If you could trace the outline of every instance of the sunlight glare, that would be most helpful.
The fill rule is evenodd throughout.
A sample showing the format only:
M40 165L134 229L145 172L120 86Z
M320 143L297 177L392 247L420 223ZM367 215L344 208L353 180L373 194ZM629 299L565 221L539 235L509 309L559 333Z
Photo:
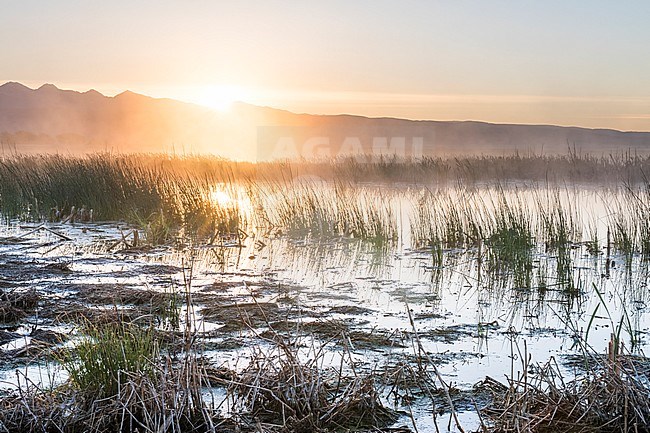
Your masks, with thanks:
M211 192L211 200L215 203L222 207L228 206L232 201L232 199L227 193L222 190L217 189Z
M198 104L223 112L227 112L233 103L247 99L248 92L243 88L237 86L227 85L216 85L214 86L206 86L199 89L195 99Z

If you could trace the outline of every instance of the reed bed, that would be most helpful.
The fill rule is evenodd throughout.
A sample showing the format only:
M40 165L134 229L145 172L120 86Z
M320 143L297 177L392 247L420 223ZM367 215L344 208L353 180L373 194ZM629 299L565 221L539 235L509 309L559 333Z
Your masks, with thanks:
M379 431L397 421L397 414L382 404L372 375L345 374L344 369L346 362L343 358L339 367L324 367L325 353L312 344L309 353L301 353L297 348L298 344L284 342L280 336L276 335L275 346L268 350L256 350L249 364L231 385L230 391L235 397L235 406L243 414L264 424L279 427L283 432L346 431Z
M46 432L131 432L135 431L158 432L190 431L205 432L215 431L216 412L207 405L202 396L202 388L210 383L196 353L184 352L173 355L161 351L162 343L152 328L143 328L133 324L87 325L82 341L73 349L68 350L61 362L69 377L63 384L52 387L40 387L24 376L24 383L13 393L0 399L0 427L7 432L41 431Z
M586 355L587 372L568 382L553 359L535 369L531 369L527 355L522 361L522 373L509 379L507 386L499 384L493 388L495 400L481 412L492 422L491 432L623 432L647 432L650 425L650 370L647 359L630 355L616 354L622 349L613 347L614 337L605 356Z
M365 240L378 245L388 245L395 242L398 236L397 221L389 202L390 197L374 189L345 186L341 184L331 185L323 182L305 181L295 181L288 184L273 184L260 187L259 194L262 198L261 207L265 210L264 219L269 226L286 229L291 236L302 236L331 237L342 236Z
M352 158L344 158L334 161L311 162L312 166L303 170L316 174L321 173L322 177L342 178L365 182L379 182L383 181L417 183L452 184L459 181L465 184L477 184L499 180L508 180L533 183L550 183L561 186L567 183L584 183L604 185L628 182L635 184L644 183L650 166L650 156L627 152L616 154L595 154L569 149L565 155L547 155L524 152L501 155L473 155L452 158L446 157L425 157L416 160L393 157L385 157L378 160L359 160Z
M179 241L206 242L213 246L244 246L245 238L260 240L281 236L310 241L341 239L361 240L384 254L399 245L430 250L434 269L442 270L448 250L465 251L473 255L481 281L511 284L518 288L559 288L574 295L581 287L574 274L574 259L578 247L584 243L595 257L606 250L606 276L616 254L622 254L628 268L635 258L650 258L650 188L648 183L627 181L599 188L600 201L608 207L603 229L591 229L589 240L583 240L584 218L575 208L576 191L547 180L542 184L512 185L518 174L506 171L491 174L499 181L479 185L487 165L519 167L524 174L531 164L544 162L550 167L573 167L576 179L593 170L640 168L645 161L636 157L599 159L592 156L553 157L545 159L532 155L527 156L464 158L453 161L405 161L385 159L363 165L353 160L284 162L254 164L233 162L207 157L175 157L160 155L121 155L97 154L84 157L44 156L14 156L0 160L0 207L6 217L30 220L48 219L72 223L90 215L96 220L123 219L135 225L131 239L122 242L129 248L144 244L157 245ZM365 170L374 170L369 177L382 173L389 179L398 179L398 172L415 167L418 179L410 186L386 188L385 184L359 183ZM423 188L416 183L427 181L426 170L459 175L453 183L436 181ZM535 280L535 259L555 267L555 272L538 269ZM468 179L470 171L477 171L474 179ZM328 176L340 176L333 182Z
M629 265L634 255L639 253L644 261L650 259L650 223L647 217L650 211L650 183L639 185L624 183L624 194L609 204L609 225L611 232L611 242L616 249L624 254L626 262Z
M417 200L411 226L411 236L416 247L428 247L433 239L441 240L446 247L474 247L505 230L525 233L526 237L545 245L545 251L554 251L562 246L580 242L582 232L580 226L582 221L578 212L571 203L572 197L570 192L563 192L557 188L542 187L518 189L508 188L499 183L492 186L477 188L463 186L459 188L446 188L424 191Z
M557 254L561 275L571 268L569 248L582 240L582 218L570 206L569 193L558 186L567 181L597 182L606 188L613 188L608 224L611 234L611 246L631 258L635 253L650 258L650 226L645 217L650 209L650 195L643 173L649 160L632 155L600 157L581 155L547 157L537 156L470 157L453 160L426 159L410 161L389 158L363 164L352 159L252 164L198 156L92 154L84 157L59 156L13 156L0 159L0 209L6 218L71 222L93 220L125 220L139 226L144 243L155 244L171 242L180 236L204 239L236 239L255 232L265 235L287 234L293 237L347 237L365 240L382 247L395 244L405 223L401 219L398 201L411 201L415 209L409 224L413 246L431 248L437 251L446 248L481 248L508 231L499 218L512 214L512 202L523 199L511 183L534 180L525 186L536 197L522 216L530 227L520 227L511 232L530 231L534 242L544 244L545 251ZM413 188L401 194L370 183L402 180L416 185L426 183L431 189ZM602 172L610 174L608 183L592 179L592 174ZM539 164L546 174L540 187L535 169ZM625 194L615 191L622 186ZM220 196L230 197L226 202Z
M38 306L41 297L35 289L24 290L6 289L0 288L0 324L17 322L35 311Z
M250 164L193 156L93 154L85 157L49 156L11 156L0 160L0 207L7 218L69 222L93 220L125 220L136 225L140 231L130 244L134 247L139 241L154 245L172 242L181 238L207 239L211 243L229 242L236 244L249 235L273 236L280 234L298 238L346 237L363 240L382 248L396 245L404 230L410 230L411 245L416 248L431 248L435 265L440 266L444 249L474 249L480 262L487 260L489 268L515 275L527 275L531 255L541 243L544 254L555 254L558 276L566 287L572 287L572 248L582 241L583 220L571 203L571 192L546 179L544 185L530 184L519 190L510 184L541 163L556 174L556 180L579 179L589 173L618 169L629 179L610 185L614 190L603 190L609 207L607 223L608 241L596 238L587 240L596 254L598 244L623 254L629 264L635 254L650 258L650 225L645 217L650 211L650 189L641 174L633 175L628 170L643 170L648 160L636 156L602 157L576 155L551 157L534 156L468 157L464 159L407 161L387 158L363 164L351 159ZM369 179L378 176L397 181L399 172L417 173L412 183L431 181L426 174L456 176L453 185L450 179L436 187L431 182L427 188L387 188L372 184L364 177L367 170ZM400 208L403 201L414 203L410 221L403 221ZM496 183L475 185L483 179L496 179ZM520 279L519 283L526 284L528 277Z
M10 218L18 217L24 220L47 220L69 222L95 220L125 220L137 223L145 229L145 237L152 243L160 243L168 241L178 229L183 228L191 234L205 235L216 231L233 232L242 224L240 213L233 206L224 207L210 199L210 189L221 179L218 174L204 175L183 171L178 167L169 170L163 159L158 166L142 165L139 157L117 156L98 154L85 157L43 156L18 156L0 161L0 206L5 216Z
M153 244L169 242L180 233L186 236L213 239L239 234L254 228L269 231L275 229L302 236L308 234L316 236L349 236L382 244L394 241L397 236L396 221L390 207L369 191L359 191L355 188L338 186L332 189L318 183L294 182L291 178L295 173L281 164L252 168L245 164L207 158L175 158L138 155L124 156L98 154L85 157L43 156L17 156L0 161L0 208L7 218L69 222L93 220L124 220L134 223L143 230L144 241ZM221 196L229 198L226 202L220 201ZM286 173L290 178L278 180ZM276 180L263 182L263 178Z
M543 259L545 263L555 267L553 284L569 291L575 291L574 270L574 257L576 249L582 242L582 217L573 203L576 199L575 192L552 187L528 188L507 188L501 184L480 188L466 187L428 190L421 194L415 206L410 226L413 247L431 250L434 268L441 268L445 249L454 249L468 251L474 256L480 278L484 273L489 281L510 280L517 288L532 288L534 282L533 273L535 260ZM546 287L548 283L544 277L542 282L539 277L536 287ZM593 247L600 244L598 238L589 244ZM630 217L636 221L640 218L638 214ZM598 255L597 247L591 252ZM538 277L542 274L546 270L538 272Z

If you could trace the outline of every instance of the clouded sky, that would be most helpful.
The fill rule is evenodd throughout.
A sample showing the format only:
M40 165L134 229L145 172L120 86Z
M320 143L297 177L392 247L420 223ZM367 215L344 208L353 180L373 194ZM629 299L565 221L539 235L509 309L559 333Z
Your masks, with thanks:
M155 1L3 0L0 20L0 81L19 81L34 87L46 82L79 90L93 88L110 95L127 89L157 97L170 97L222 107L232 98L310 113L346 113L426 119L467 119L514 123L546 123L650 131L650 2L644 1L393 1L373 0L308 2L304 1Z

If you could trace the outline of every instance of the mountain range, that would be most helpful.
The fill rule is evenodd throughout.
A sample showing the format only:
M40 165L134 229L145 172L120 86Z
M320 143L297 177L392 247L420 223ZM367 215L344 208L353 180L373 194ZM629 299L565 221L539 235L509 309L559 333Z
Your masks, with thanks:
M614 154L631 151L650 155L650 133L542 125L495 124L473 121L421 121L391 118L373 118L351 115L327 115L297 114L273 108L237 103L227 112L214 111L204 107L174 100L154 98L127 91L110 98L94 90L82 92L62 90L49 83L34 90L17 82L8 82L0 86L0 142L3 152L81 153L102 151L125 152L144 152L209 153L233 159L261 160L290 157L333 157L354 154L386 154L442 156L457 156L467 154L509 154L515 152L562 154L572 151L597 154Z

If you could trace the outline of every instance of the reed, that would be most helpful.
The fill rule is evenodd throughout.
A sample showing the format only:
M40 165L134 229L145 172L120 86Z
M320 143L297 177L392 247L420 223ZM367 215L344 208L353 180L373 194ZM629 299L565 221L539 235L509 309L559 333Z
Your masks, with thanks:
M647 359L621 353L620 347L612 340L605 356L590 353L586 355L590 360L589 369L573 380L567 380L558 365L553 359L542 365L532 368L528 354L524 352L522 358L522 373L509 379L508 384L493 386L495 398L491 404L481 411L491 422L491 431L506 432L535 432L568 431L597 432L605 431L618 432L647 431L650 409L647 396L650 391L648 387L650 372L647 368Z
M211 189L226 174L183 172L181 167L188 163L182 159L170 161L161 157L158 166L149 160L143 165L141 156L116 156L108 154L96 154L85 157L45 156L18 156L2 160L0 164L0 206L6 218L18 217L24 220L48 220L69 222L94 220L126 220L136 224L145 230L145 239L154 244L168 241L181 229L204 236L211 236L214 232L227 233L235 232L246 223L237 206L222 206L210 198Z
M532 266L534 241L531 212L527 204L523 202L519 196L515 194L509 199L500 188L493 200L492 206L493 210L490 233L486 241L488 247L488 268L490 272L512 274L516 286L526 288L531 287Z
M333 185L318 181L292 181L260 186L256 197L261 203L256 206L257 220L268 226L286 230L289 235L295 237L349 237L366 241L379 246L389 245L397 240L397 222L386 196L373 190L349 187L338 183Z
M625 197L623 202L619 204L617 217L615 218L614 231L615 240L623 244L623 250L627 255L637 252L642 256L643 260L650 260L650 223L647 217L650 211L650 182L646 181L643 185L636 186L626 182L624 185L624 191Z
M468 188L462 188L458 190L439 189L434 191L426 190L417 200L410 225L412 242L415 247L422 248L428 248L439 242L449 248L463 248L476 246L486 238L489 214L482 196L478 191Z
M435 237L449 247L471 246L488 236L485 225L489 218L480 197L471 188L474 183L487 181L538 180L543 179L551 184L569 180L589 181L594 173L609 172L611 182L619 182L623 174L632 187L644 182L642 174L649 160L630 155L597 157L575 153L568 156L515 155L499 157L466 157L453 160L429 158L414 161L386 158L362 163L352 159L320 161L252 163L234 162L206 156L132 155L95 154L84 157L52 156L13 156L0 159L0 207L5 217L32 220L48 219L73 221L90 217L99 220L127 220L140 226L145 232L145 241L152 243L167 242L180 232L205 237L248 231L251 223L300 235L357 237L379 243L393 242L397 233L397 218L386 194L356 183L396 181L440 186L461 185L468 197L457 204L458 198L439 192L426 193L417 205L420 216L411 227L413 238L418 247L426 245ZM539 236L551 247L576 235L574 217L564 204L552 198L543 202ZM612 224L615 241L623 251L643 250L650 253L650 229L639 220L634 233L626 230L633 225L616 219ZM230 195L241 197L242 187L254 209L251 215L236 198L226 205L213 200L214 185L222 185ZM625 212L646 210L648 201L642 193L626 197L625 203L637 203ZM301 182L292 179L318 178L316 182Z
M545 194L538 194L536 200L538 226L537 230L539 239L543 241L545 253L555 253L555 261L557 284L566 291L573 292L575 289L572 251L574 245L582 240L582 235L577 223L579 219L577 208L569 205L571 198L569 190L564 190L563 198L559 189L546 189Z
M283 431L301 432L324 431L376 431L395 423L398 414L382 405L372 375L348 374L344 372L346 361L342 358L340 366L324 367L326 353L312 344L308 353L299 354L298 345L284 342L277 334L271 351L256 350L248 366L231 385L230 390L234 397L236 407L242 415L256 419L267 425L276 425Z

